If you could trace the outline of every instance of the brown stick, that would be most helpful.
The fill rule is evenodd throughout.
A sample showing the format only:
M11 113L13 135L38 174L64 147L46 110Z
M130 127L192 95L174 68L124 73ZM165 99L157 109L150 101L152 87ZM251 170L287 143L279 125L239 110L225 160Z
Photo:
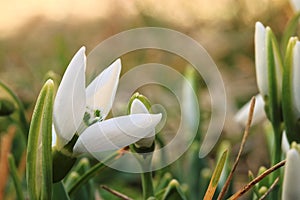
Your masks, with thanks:
M101 185L101 187L111 193L117 197L118 197L123 200L134 200L121 193L112 189L107 186L103 185Z
M273 189L277 184L279 182L279 178L278 176L269 188L264 194L265 195L261 196L259 200L264 200L267 196Z
M260 175L254 179L246 185L236 193L229 198L229 200L235 200L237 199L251 189L254 185L260 181L268 175L279 168L285 165L286 161L287 160L284 160L280 162L268 169Z
M253 117L254 110L255 104L255 97L252 97L250 105L250 108L247 123L244 132L243 138L240 146L239 151L233 166L220 193L217 199L218 200L219 200L223 199L226 194L234 173L236 169L240 159L240 157L244 148L247 138L248 137L251 124Z

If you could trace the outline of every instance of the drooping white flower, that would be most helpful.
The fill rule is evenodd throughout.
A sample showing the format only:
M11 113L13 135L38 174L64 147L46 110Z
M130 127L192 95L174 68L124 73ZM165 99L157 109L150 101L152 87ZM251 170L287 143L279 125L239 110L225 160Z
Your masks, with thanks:
M106 120L105 119L111 109L116 92L121 68L121 62L119 58L107 68L90 83L86 89L85 84L85 74L86 62L85 49L83 46L75 55L69 65L63 77L60 85L58 89L54 104L53 115L53 123L55 132L57 136L56 143L57 148L60 149L69 143L76 134L78 137L73 149L74 154L87 152L91 153L119 149L135 142L146 136L159 122L161 118L161 114L135 114L113 118Z
M259 94L255 96L256 102L255 100L255 105L253 114L252 125L255 125L267 118L264 110L264 101L261 95ZM236 114L234 117L234 120L243 126L245 126L247 122L249 114L250 108L250 103L252 102L247 102Z
M290 149L287 153L286 163L285 165L284 174L283 185L282 196L282 200L300 199L300 192L299 188L300 182L300 175L299 171L300 165L300 157L299 152L295 149Z

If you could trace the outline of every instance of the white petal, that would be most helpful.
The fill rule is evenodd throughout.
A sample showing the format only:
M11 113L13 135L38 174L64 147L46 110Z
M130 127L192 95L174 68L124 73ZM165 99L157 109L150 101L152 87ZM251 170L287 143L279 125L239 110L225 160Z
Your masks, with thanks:
M255 57L256 75L258 88L260 92L263 96L268 94L268 79L267 74L268 76L267 62L267 58L266 39L266 31L265 27L259 22L256 22L255 35Z
M119 80L119 78L121 70L121 61L122 60L118 59L107 68L91 82L87 88L86 93L87 105L90 109L95 110L97 109L101 111L101 115L103 119L106 117L110 110L112 106L115 96Z
M53 121L58 138L61 144L63 145L70 141L80 124L83 118L86 103L85 102L85 68L86 64L85 47L82 47L75 55L71 61L65 72L57 92L54 104L53 117L54 115Z
M293 8L297 13L300 9L300 0L291 0L291 3Z
M73 150L75 154L78 153L82 153L86 152L93 153L112 150L116 150L122 148L131 144L141 139L148 135L159 122L161 119L161 114L133 114L114 118L97 123L89 127L81 134L76 143Z
M134 99L132 102L130 112L130 114L147 113L149 113L145 105L138 99Z
M266 115L264 109L264 101L261 95L259 94L255 96L256 101L255 102L255 106L253 116L252 125L255 125L261 122L265 119L266 119ZM243 126L245 126L247 122L250 108L250 102L247 102L238 112L234 117L234 120Z
M134 99L131 105L131 107L130 114L147 113L149 113L145 105L138 99ZM138 147L151 147L155 138L155 127L154 127L151 132L146 136L148 137L143 138L135 143Z
M297 41L295 47L294 45L293 54L293 59L292 74L293 78L292 79L292 94L294 98L293 97L293 102L295 106L295 109L297 117L300 118L300 42Z
M283 187L282 196L282 200L300 199L300 191L299 187L300 183L300 175L299 171L300 165L300 157L298 151L294 149L288 150L284 173Z

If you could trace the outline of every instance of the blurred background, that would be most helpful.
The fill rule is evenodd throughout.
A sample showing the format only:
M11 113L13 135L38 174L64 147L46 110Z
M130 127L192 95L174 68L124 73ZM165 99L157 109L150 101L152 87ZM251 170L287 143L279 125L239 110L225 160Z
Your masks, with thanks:
M86 46L88 53L99 43L109 37L122 31L134 28L151 26L169 28L184 33L197 41L206 49L221 71L227 94L227 119L221 140L228 139L232 142L233 152L231 158L232 160L241 140L241 128L231 119L238 108L250 99L257 91L255 76L254 55L254 32L255 22L259 21L271 27L277 37L281 37L283 30L294 12L288 0L193 0L189 1L181 0L166 0L162 1L148 0L89 0L85 1L75 0L71 1L67 0L63 1L49 0L38 1L32 0L23 1L13 0L8 1L0 0L0 79L14 90L25 104L29 120L38 93L46 78L47 72L51 70L57 74L62 75L74 53L82 46ZM256 133L251 135L246 147L245 155L242 164L238 169L238 173L247 173L248 168L256 172L260 165L269 165L264 137L257 128ZM139 53L130 53L122 59L124 68L122 73L126 72L132 66L149 62L165 63L183 73L187 62L177 57L167 56L158 51L146 50L141 58ZM200 103L205 105L208 98L199 96ZM259 144L259 154L253 149ZM241 182L247 181L247 177L241 177Z

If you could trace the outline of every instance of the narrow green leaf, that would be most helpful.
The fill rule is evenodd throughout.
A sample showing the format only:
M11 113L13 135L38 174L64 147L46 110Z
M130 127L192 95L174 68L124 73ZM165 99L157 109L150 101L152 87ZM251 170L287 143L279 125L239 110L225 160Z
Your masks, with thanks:
M24 196L22 190L21 182L18 176L17 168L16 167L14 157L11 155L9 155L8 160L9 158L9 163L10 173L13 180L14 185L16 190L16 195L18 200L24 200Z
M205 200L209 200L213 198L215 191L218 185L219 180L227 158L227 154L228 152L229 151L225 150L222 155L218 162L216 167L214 171L208 187L208 188L204 197Z
M283 83L282 87L284 88L282 91L282 100L283 114L286 131L287 138L291 141L298 141L299 143L299 137L297 133L298 133L295 129L295 120L293 104L292 91L292 77L293 57L293 51L295 44L296 46L297 38L295 37L290 39L287 49L285 59L285 66L283 76Z
M53 80L48 80L43 87L38 97L37 102L33 114L28 137L27 159L26 168L27 182L30 199L51 199L52 193L52 157L51 153L52 127L52 119L53 97Z

